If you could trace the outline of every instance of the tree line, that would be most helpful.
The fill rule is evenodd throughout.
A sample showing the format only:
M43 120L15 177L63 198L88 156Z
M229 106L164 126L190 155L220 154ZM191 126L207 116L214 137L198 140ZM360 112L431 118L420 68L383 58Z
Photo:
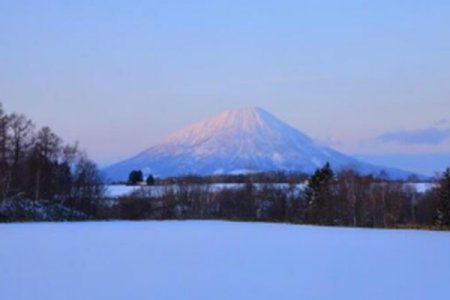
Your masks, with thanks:
M48 201L83 210L89 211L89 207L94 206L93 201L102 197L103 187L99 172L96 165L79 148L77 144L64 144L61 138L48 127L37 128L32 120L21 114L14 113L8 114L0 102L0 202L3 208L7 205L15 205L17 201L26 199L30 201Z
M335 225L361 227L379 227L383 228L405 226L419 226L448 228L450 224L450 169L446 170L433 188L429 189L426 193L418 193L413 185L401 181L389 180L384 173L377 177L371 176L363 176L350 169L335 174L328 163L322 168L318 169L311 177L303 195L300 200L300 221L307 223L325 225Z
M228 183L244 183L249 180L260 183L286 183L303 182L309 178L308 174L299 172L292 172L275 171L259 172L244 174L225 174L205 176L189 174L191 175L182 175L174 177L156 178L151 174L148 174L144 182L144 173L140 170L133 170L129 173L127 182L114 181L113 184L141 185L145 184L148 185L189 184L212 184L217 183L221 184Z
M206 178L192 182L180 181L166 185L160 185L160 193L154 193L152 188L143 188L128 196L121 197L114 205L99 210L99 217L107 219L216 219L283 222L302 224L381 228L397 228L401 227L418 228L431 228L450 229L450 169L446 170L435 186L424 193L417 192L415 187L407 182L391 180L384 174L376 176L359 174L354 170L348 169L335 173L328 163L309 177L305 188L299 188L298 181L292 181L280 186L277 181L261 183L252 181L252 175L242 175L245 179L243 183L235 187L215 190Z

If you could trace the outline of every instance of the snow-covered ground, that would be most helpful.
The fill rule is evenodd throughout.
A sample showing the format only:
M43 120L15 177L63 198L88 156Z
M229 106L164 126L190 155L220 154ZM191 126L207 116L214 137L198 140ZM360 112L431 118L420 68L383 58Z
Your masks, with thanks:
M416 183L410 183L406 184L409 185L413 187L418 193L424 193L431 189L435 187L436 185L435 183L427 182L420 182Z
M106 196L115 198L128 195L142 188L150 192L151 195L156 196L161 195L165 192L167 188L172 189L176 189L176 186L138 186L116 185L106 185ZM219 191L225 189L236 189L244 186L244 184L234 183L217 183L211 184L208 187L210 191ZM417 192L421 193L425 192L433 187L433 183L423 182L425 183L406 183L418 191ZM275 187L281 189L289 189L289 184L285 183L278 183L272 185ZM297 184L295 188L295 192L301 192L304 188L306 184ZM256 188L262 189L264 186L264 184L255 184Z
M118 185L107 185L106 188L106 195L109 197L116 197L125 196L130 194L140 189L142 187L138 186Z
M39 300L104 299L287 299L377 299L421 299L448 300L450 293L450 233L407 230L379 230L351 229L255 223L239 223L215 221L145 222L50 223L36 224L0 224L0 299L10 300L33 299Z
M106 185L106 195L113 198L123 196L129 195L138 190L143 189L147 191L150 195L155 196L160 196L164 194L167 190L173 191L177 191L180 187L176 185L158 186L144 186L112 185ZM244 184L238 183L216 183L212 184L208 184L204 185L200 184L194 184L190 187L196 187L206 189L211 192L215 192L227 189L236 189L244 187ZM290 188L289 184L285 183L275 183L270 186L279 189L286 189L286 190ZM306 184L297 184L294 191L299 192L303 190ZM256 183L254 186L258 189L263 189L265 186L265 184L260 184Z

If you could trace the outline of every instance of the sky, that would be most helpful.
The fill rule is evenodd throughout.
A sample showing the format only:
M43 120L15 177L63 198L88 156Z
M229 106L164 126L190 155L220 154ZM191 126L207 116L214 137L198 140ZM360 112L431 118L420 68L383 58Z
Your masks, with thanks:
M42 1L0 0L0 100L7 111L24 113L40 126L49 125L67 142L79 141L93 159L103 165L126 158L159 142L169 134L192 123L226 110L252 106L261 107L321 142L346 153L380 157L406 153L410 155L438 154L450 161L450 1L390 0L316 1L235 1L231 0L153 1L98 1L92 0Z

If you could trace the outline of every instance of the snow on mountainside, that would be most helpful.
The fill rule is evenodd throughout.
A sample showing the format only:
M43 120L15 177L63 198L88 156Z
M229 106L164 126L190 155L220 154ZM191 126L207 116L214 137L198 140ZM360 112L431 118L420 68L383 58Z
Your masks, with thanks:
M152 174L158 177L164 177L191 174L205 175L216 174L231 174L260 171L298 171L310 173L329 161L334 169L340 169L344 167L353 167L364 173L379 173L383 168L364 163L327 147L318 144L298 130L284 123L266 111L260 108L246 108L242 109L224 112L212 118L197 123L170 136L160 144L152 147L134 157L104 169L105 177L110 180L125 180L132 169L140 169L146 174ZM393 177L407 177L410 173L396 170L386 170Z

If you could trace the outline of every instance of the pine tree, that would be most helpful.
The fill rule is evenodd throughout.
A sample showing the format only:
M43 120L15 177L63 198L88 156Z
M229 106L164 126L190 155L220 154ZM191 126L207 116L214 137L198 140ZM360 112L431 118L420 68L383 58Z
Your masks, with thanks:
M151 174L147 176L146 183L149 187L150 186L154 185L155 181L153 176Z
M130 172L128 180L128 184L133 185L135 185L143 181L143 175L142 171L138 170L134 170Z
M327 163L321 168L316 170L312 177L310 179L304 193L304 219L307 223L318 224L333 224L333 218L331 206L332 204L332 189L331 185L334 175L334 174L329 163Z
M439 183L438 195L439 199L437 212L436 215L436 224L440 226L450 226L450 168L447 168L442 177Z

